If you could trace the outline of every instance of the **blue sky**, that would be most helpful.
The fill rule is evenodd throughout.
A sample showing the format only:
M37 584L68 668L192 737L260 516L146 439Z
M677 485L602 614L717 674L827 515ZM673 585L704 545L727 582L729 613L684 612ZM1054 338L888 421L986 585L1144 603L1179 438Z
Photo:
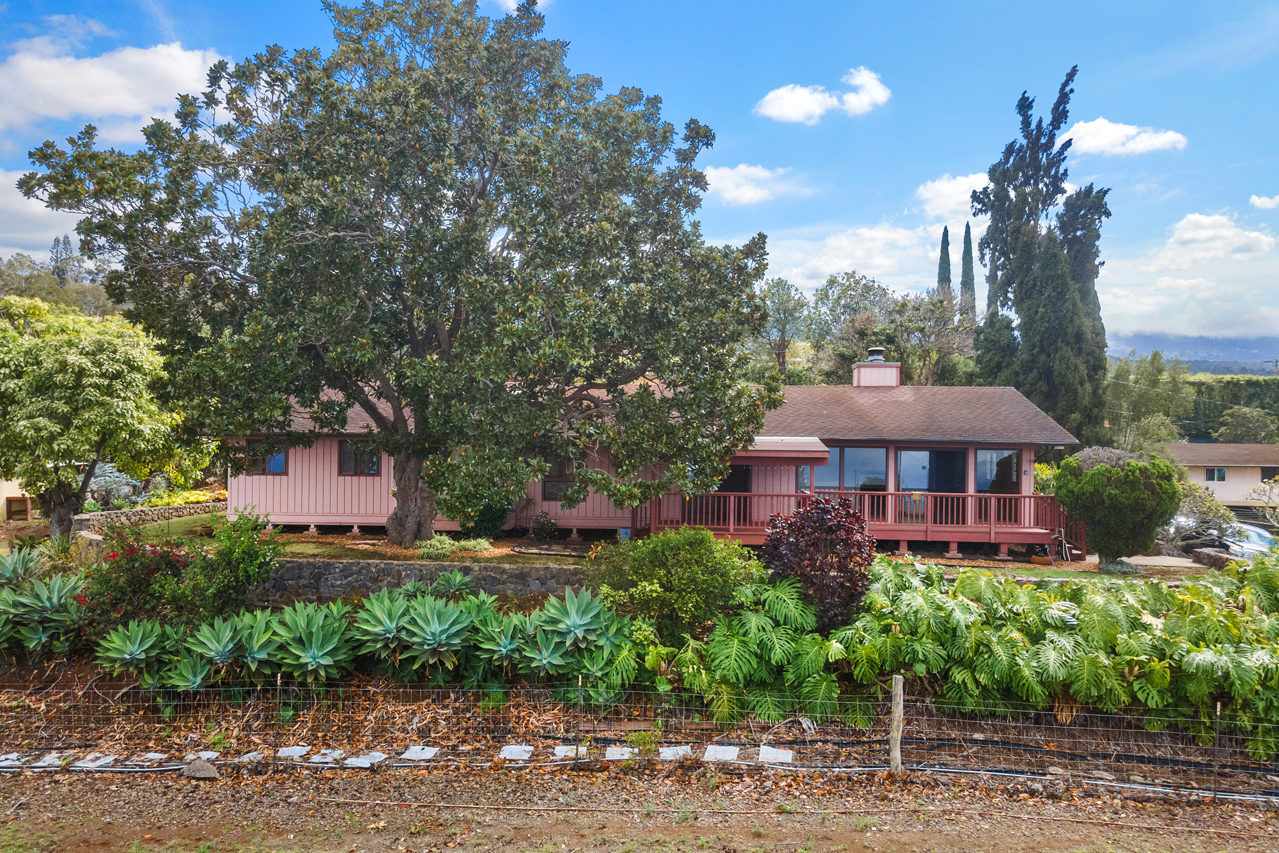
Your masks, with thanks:
M1101 292L1106 323L1115 332L1151 331L1212 336L1275 335L1279 319L1279 3L1033 3L709 2L705 0L555 0L543 6L549 36L569 40L571 68L601 77L608 92L629 84L664 98L666 118L678 124L693 116L717 131L717 145L700 161L712 184L701 214L704 231L715 242L740 242L760 230L769 236L771 272L811 289L830 274L856 268L900 290L922 290L934 281L940 228L950 225L956 274L968 193L1016 131L1015 102L1024 88L1047 110L1068 67L1080 65L1071 112L1077 151L1071 158L1071 183L1110 186L1113 217L1104 228ZM0 256L21 250L39 255L75 222L22 201L12 188L31 147L94 120L117 145L131 145L146 117L170 113L174 93L199 89L205 67L218 56L239 59L273 42L290 49L331 44L331 28L319 2L266 0L118 0L114 3L48 0L0 4ZM485 14L503 14L502 2L483 0Z

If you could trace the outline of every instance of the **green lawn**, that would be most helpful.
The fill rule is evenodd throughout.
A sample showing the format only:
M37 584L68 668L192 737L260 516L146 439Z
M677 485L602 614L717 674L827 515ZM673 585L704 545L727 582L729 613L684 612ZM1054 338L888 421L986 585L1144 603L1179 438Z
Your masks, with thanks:
M216 526L225 522L225 511L215 512L177 518L145 524L140 526L143 538L147 541L154 542L169 538L182 538L195 537L200 526Z

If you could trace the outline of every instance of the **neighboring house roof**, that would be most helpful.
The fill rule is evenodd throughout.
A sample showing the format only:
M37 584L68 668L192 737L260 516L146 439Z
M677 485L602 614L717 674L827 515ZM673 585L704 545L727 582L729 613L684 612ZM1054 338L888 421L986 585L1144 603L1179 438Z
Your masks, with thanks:
M1279 444L1253 444L1197 443L1176 442L1165 445L1167 452L1181 465L1188 466L1234 467L1279 466Z
M784 406L767 414L763 436L796 435L816 435L824 441L852 440L944 442L1003 444L1075 445L1078 441L1014 388L999 387L902 386L898 387L786 386Z
M825 464L829 457L829 450L817 437L791 436L757 436L751 447L736 454L732 460L733 464L757 464L766 463L775 466L804 466Z

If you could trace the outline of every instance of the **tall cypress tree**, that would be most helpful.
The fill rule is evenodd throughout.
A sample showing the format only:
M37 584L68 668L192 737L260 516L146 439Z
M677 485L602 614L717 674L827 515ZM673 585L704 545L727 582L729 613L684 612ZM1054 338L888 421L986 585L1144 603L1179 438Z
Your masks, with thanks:
M948 227L944 226L941 240L937 280L936 296L943 299L953 306L954 302L954 296L952 288L951 267Z
M1023 93L1017 105L1022 137L1010 143L988 172L989 186L972 194L973 214L990 216L990 223L978 246L988 267L988 309L984 326L974 335L980 381L1003 384L1008 381L1086 442L1099 440L1104 423L1105 336L1095 289L1101 221L1109 215L1105 202L1106 191L1088 187L1066 196L1066 156L1072 141L1056 142L1066 124L1077 66L1066 75L1047 121L1033 116L1034 99ZM1059 203L1062 208L1055 225L1047 217ZM1015 327L1009 309L1018 318Z
M961 269L959 312L961 320L965 325L970 325L975 322L975 278L973 248L970 223L966 223L964 232Z

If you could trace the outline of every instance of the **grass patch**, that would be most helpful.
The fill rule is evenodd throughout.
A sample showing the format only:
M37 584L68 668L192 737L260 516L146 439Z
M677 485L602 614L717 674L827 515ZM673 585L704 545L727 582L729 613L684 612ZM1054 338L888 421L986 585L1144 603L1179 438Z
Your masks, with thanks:
M225 511L220 511L159 521L140 525L142 538L151 543L173 538L193 538L197 536L198 528L202 526L218 526L226 522Z

